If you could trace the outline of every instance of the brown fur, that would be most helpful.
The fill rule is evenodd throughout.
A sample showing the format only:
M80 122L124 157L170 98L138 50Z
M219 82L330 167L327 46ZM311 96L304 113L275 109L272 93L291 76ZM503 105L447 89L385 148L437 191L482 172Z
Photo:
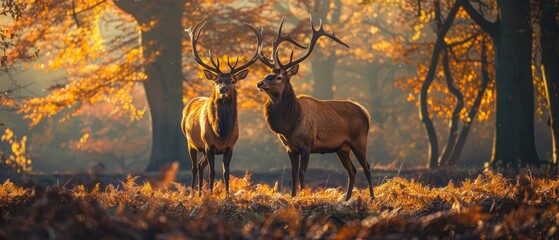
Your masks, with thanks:
M237 107L236 90L231 86L229 96L220 98L215 87L210 97L199 97L191 100L186 106L183 111L183 117L181 125L183 132L187 138L189 151L192 162L192 167L193 177L191 187L194 188L196 175L199 174L199 191L201 191L203 180L203 171L208 164L210 165L210 189L213 189L213 184L215 176L214 165L214 158L215 154L223 154L224 170L224 177L226 180L226 189L229 190L228 183L229 165L234 145L238 139L239 133L237 114ZM204 155L201 160L197 163L197 152L202 152Z
M370 123L370 116L367 110L358 103L347 100L318 100L309 96L301 95L296 97L290 82L290 77L295 74L297 70L290 73L282 70L277 74L270 74L263 80L258 83L259 90L264 91L269 97L264 107L264 116L271 130L278 135L291 158L293 183L292 196L296 195L296 183L300 180L301 188L304 188L304 178L310 153L329 153L336 152L342 164L348 172L349 178L346 199L350 199L356 172L349 156L350 150L354 152L364 170L366 176L369 183L371 197L374 198L369 166L366 160L367 137Z
M255 27L247 23L246 25L254 32L256 39L256 48L250 60L238 67L238 57L233 63L228 56L227 61L230 72L221 72L219 57L215 62L210 51L210 60L213 66L208 65L200 58L196 46L206 21L202 20L193 29L189 28L187 31L191 40L193 56L196 62L204 68L203 72L206 78L214 82L214 87L209 98L196 98L190 101L184 109L181 125L183 132L187 138L190 158L192 162L192 178L191 187L194 188L196 176L199 172L199 196L203 185L203 171L206 165L210 164L210 190L212 190L215 177L214 163L216 154L223 154L223 174L226 192L229 193L229 167L233 152L233 148L239 136L237 113L236 83L245 78L249 72L248 68L258 60L258 53L262 46L262 33ZM198 151L204 154L201 160L197 163L197 155Z
M265 117L268 123L271 130L276 133L282 133L286 135L290 135L299 123L302 117L301 112L301 107L298 102L292 89L291 91L284 91L281 99L281 103L275 104L270 100L264 105L264 111Z
M183 111L183 117L182 121L183 133L188 137L188 144L199 152L203 152L207 149L213 146L216 150L216 154L223 154L226 149L235 145L239 135L238 131L236 94L228 99L217 99L213 92L210 97L200 97L192 99L186 106Z

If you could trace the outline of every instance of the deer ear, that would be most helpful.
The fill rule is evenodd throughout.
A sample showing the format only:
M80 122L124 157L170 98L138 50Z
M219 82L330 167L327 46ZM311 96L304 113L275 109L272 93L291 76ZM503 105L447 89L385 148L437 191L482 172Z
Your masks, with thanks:
M241 71L240 72L235 74L237 80L241 80L246 78L248 74L249 70L247 69Z
M299 67L298 63L297 65L295 65L289 69L287 71L288 75L291 76L295 75L298 71Z
M203 71L206 78L210 80L215 81L217 79L217 75L212 72L208 70L204 69Z

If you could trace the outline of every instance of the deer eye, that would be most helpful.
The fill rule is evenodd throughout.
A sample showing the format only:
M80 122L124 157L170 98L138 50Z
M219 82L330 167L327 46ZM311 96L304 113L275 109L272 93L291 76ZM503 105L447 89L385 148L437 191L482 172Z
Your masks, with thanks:
M279 75L276 79L276 81L281 81L282 79L281 75L280 77Z
M235 80L231 80L230 83L231 84L235 84L237 82Z

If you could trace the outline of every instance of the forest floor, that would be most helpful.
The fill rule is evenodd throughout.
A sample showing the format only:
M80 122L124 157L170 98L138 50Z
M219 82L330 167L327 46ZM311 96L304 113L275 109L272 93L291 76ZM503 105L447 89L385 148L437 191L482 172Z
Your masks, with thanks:
M33 174L21 177L3 175L0 187L0 239L270 239L503 239L559 239L559 181L556 173L524 171L517 175L477 171L439 170L375 171L375 200L370 199L362 172L358 172L358 185L349 201L344 201L346 178L344 173L309 169L307 177L310 187L294 198L289 196L290 174L285 172L253 173L233 172L230 194L226 194L221 181L217 182L213 194L204 189L202 198L183 185L190 182L189 174L181 173L175 178L176 168L155 174L143 174L133 175L89 173L79 174Z

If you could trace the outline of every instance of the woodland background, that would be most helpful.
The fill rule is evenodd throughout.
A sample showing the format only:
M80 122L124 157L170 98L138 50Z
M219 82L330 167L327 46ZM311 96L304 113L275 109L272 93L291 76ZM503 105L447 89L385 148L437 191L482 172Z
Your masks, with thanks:
M456 138L463 127L471 128L463 149L451 165L469 168L482 166L490 160L496 121L495 55L488 31L471 18L466 8L454 9L457 4L464 4L488 21L497 20L498 3L493 1L426 1L404 0L371 1L319 0L238 1L168 0L159 1L93 0L84 1L44 0L30 1L8 0L2 2L1 31L2 68L0 72L2 148L4 163L13 156L12 166L22 171L50 172L83 171L100 168L107 172L137 172L157 169L171 160L178 160L185 169L191 164L186 155L185 140L176 124L180 119L181 105L194 97L208 95L213 83L205 79L192 56L186 29L204 18L209 20L201 41L203 54L210 48L215 56L240 56L242 60L252 53L254 45L250 32L242 23L247 22L264 29L265 49L267 53L281 17L286 17L285 31L293 31L297 40L304 42L310 32L309 15L316 21L322 17L328 31L332 31L350 46L349 51L324 38L292 82L298 94L309 94L320 99L349 99L362 103L373 116L369 139L368 157L374 168L434 167L428 136L418 114L419 101L440 31L444 27L443 20L455 19L444 38L445 45L425 102L437 136L436 142L442 155L449 138ZM268 128L262 116L262 106L266 98L254 86L268 71L262 63L256 63L250 70L249 76L241 82L239 113L241 131L232 162L232 169L259 172L279 170L289 167L284 149ZM552 146L548 105L542 67L541 24L543 4L549 4L557 17L557 1L530 1L531 12L519 17L529 23L533 39L530 68L532 72L535 98L535 145L540 160L552 162ZM342 170L334 154L311 155L310 168ZM463 108L455 111L456 91L463 95ZM477 113L470 110L478 103Z

